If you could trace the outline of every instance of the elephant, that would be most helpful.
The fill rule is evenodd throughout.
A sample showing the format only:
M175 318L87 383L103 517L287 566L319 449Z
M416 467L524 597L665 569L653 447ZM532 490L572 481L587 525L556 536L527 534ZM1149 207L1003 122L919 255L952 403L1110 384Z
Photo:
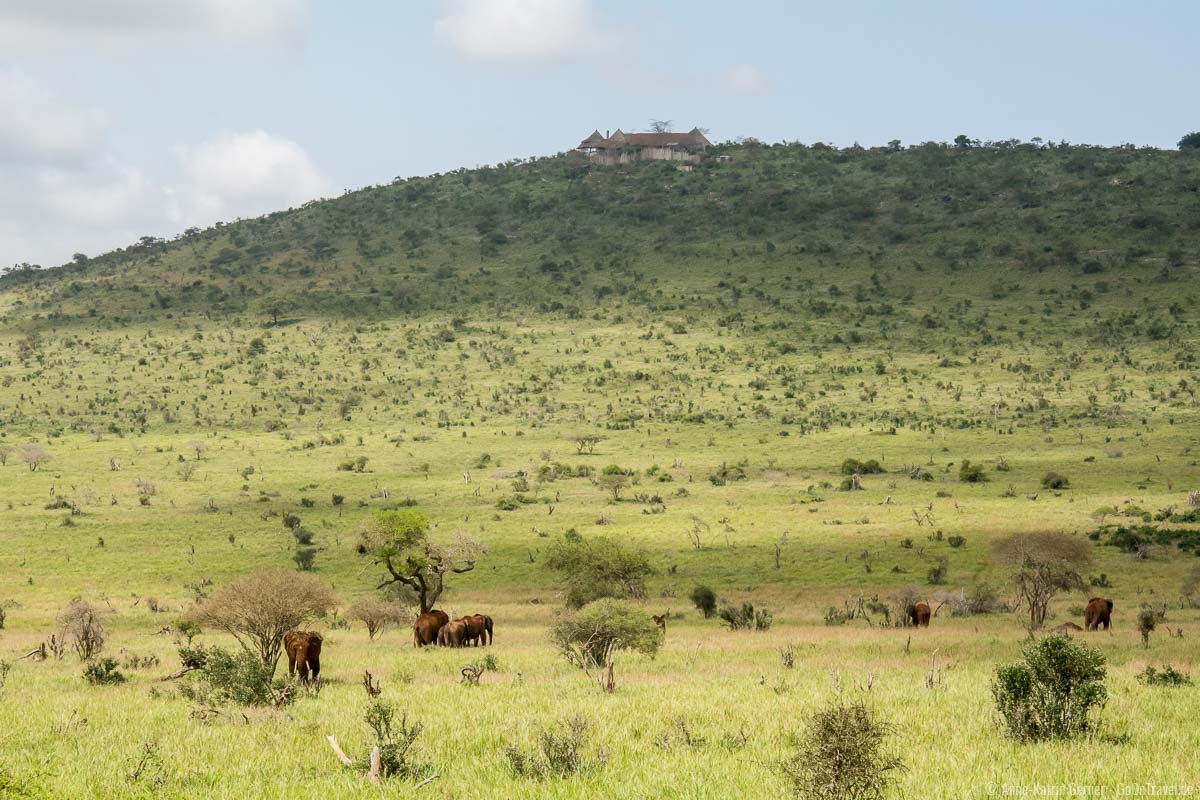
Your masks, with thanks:
M437 642L439 646L456 647L464 647L468 638L468 631L466 623L462 620L454 620L442 626L437 635Z
M311 680L316 682L320 671L320 654L323 640L319 633L312 631L291 630L284 635L284 648L288 658L289 678L293 677L298 671L300 679L303 683L309 683L311 673Z
M1093 598L1088 601L1085 612L1085 626L1088 631L1097 631L1102 624L1105 630L1110 630L1111 614L1113 607L1112 599Z
M920 602L910 606L907 612L908 620L913 627L928 627L930 622L931 614L930 607L925 602Z
M437 644L439 630L448 623L449 617L445 612L437 609L419 614L413 626L413 637L414 647L422 647Z
M467 631L467 641L474 646L479 646L481 642L485 647L488 643L488 632L487 619L484 615L478 614L463 617L460 621L466 625Z

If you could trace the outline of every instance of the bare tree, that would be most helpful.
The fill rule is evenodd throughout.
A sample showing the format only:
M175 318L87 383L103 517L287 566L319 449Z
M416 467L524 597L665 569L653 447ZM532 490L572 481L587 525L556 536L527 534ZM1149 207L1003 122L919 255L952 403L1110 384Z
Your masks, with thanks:
M37 469L45 463L50 460L50 456L42 446L34 443L30 443L21 446L19 450L19 458L28 465L31 472L37 471Z
M348 612L348 616L364 623L367 629L370 640L375 640L388 626L399 625L412 621L413 615L409 609L399 603L386 600L373 595L359 599L351 606Z
M102 650L106 639L106 634L100 618L100 612L98 608L84 600L76 599L69 606L59 613L57 620L59 627L59 641L69 641L81 660L90 660Z
M215 591L212 597L192 609L186 619L202 626L210 626L231 634L246 650L259 656L265 664L273 669L280 655L284 635L310 618L328 613L338 602L332 590L316 576L290 571L265 569L237 579Z
M1094 562L1089 543L1059 532L1032 532L1011 535L997 541L993 546L993 556L1000 565L1010 568L1019 597L1029 608L1031 629L1043 626L1051 599L1059 591L1085 588L1081 573Z
M12 445L4 444L0 444L0 465L6 466L9 458L15 449Z
M463 534L451 542L437 542L431 538L428 520L423 513L410 509L377 513L359 528L357 551L388 571L376 588L383 589L398 584L409 588L416 594L421 614L430 611L444 590L446 574L460 574L473 570L478 559L486 553L486 548Z
M197 440L190 440L184 445L189 449L194 451L196 461L200 460L204 451L206 450L206 446L204 442Z
M673 123L673 120L665 119L666 120L655 119L650 120L650 129L654 132L662 133L663 132L669 132Z

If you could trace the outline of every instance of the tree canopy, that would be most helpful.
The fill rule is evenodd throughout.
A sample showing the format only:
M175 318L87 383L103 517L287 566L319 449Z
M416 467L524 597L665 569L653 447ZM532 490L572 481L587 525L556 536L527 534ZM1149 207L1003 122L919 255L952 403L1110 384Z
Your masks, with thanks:
M417 596L421 613L428 612L444 591L444 582L446 574L460 574L473 570L479 557L486 554L486 548L463 534L448 542L436 541L431 537L429 521L425 514L415 508L377 512L358 529L358 552L387 571L376 588L383 589L396 584L410 588Z

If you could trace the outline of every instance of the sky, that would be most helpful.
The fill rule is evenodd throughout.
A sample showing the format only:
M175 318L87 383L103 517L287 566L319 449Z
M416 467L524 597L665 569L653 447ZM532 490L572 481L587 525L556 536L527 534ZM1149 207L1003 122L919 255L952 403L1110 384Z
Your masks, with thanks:
M655 118L682 130L704 127L715 142L750 136L766 141L826 142L839 145L952 140L956 136L1173 147L1182 135L1200 128L1200 4L1192 0L1125 2L1099 0L809 3L804 0L749 0L741 3L669 0L0 0L0 267L26 262L53 267L79 252L92 255L138 240L286 208L369 184L569 150L594 129L645 130Z

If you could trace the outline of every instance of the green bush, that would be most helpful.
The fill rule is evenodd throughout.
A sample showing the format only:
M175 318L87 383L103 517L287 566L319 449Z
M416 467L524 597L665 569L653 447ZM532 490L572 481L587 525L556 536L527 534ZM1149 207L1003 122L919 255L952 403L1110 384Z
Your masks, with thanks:
M764 608L756 610L750 602L744 602L740 608L729 604L724 605L717 615L728 625L731 630L751 630L766 631L772 626L773 616L770 611Z
M90 685L114 685L124 683L127 679L117 668L117 660L110 658L104 658L89 662L82 673L84 678Z
M1057 490L1064 489L1069 487L1069 479L1065 476L1052 471L1046 473L1041 480L1041 486L1044 488Z
M1012 738L1023 742L1070 738L1090 731L1094 725L1089 716L1092 710L1103 705L1107 699L1105 658L1098 650L1075 642L1065 635L1052 635L1025 646L1023 662L998 667L992 685L992 693L1006 732Z
M647 554L639 548L624 545L613 539L605 537L584 538L576 534L566 536L549 548L544 562L546 567L564 575L567 580L567 605L572 608L580 608L590 602L605 597L638 599L645 596L645 579L655 572Z
M197 658L192 651L189 660L203 664L202 668L193 674L196 678L180 686L180 693L188 699L205 704L219 705L229 703L246 706L271 705L278 699L278 694L284 684L273 680L274 667L263 662L257 655L245 650L230 652L218 647L212 647L203 651L202 657Z
M662 641L658 627L644 610L629 602L607 598L596 601L575 612L566 613L551 627L550 638L560 654L576 666L589 668L605 664L610 653L616 650L634 651L652 657L657 653Z
M863 461L851 458L847 458L842 463L840 469L841 474L849 476L855 474L863 475L872 474L882 474L887 471L874 459Z
M697 586L692 591L690 595L691 600L697 609L701 611L706 619L710 618L715 614L717 599L714 591L710 588L706 586Z
M373 735L370 745L359 766L365 771L370 771L370 748L378 747L380 751L380 776L385 777L397 777L409 780L419 780L433 773L432 766L413 759L412 749L424 726L419 722L409 724L406 713L397 718L395 706L375 697L368 703L364 718Z
M861 800L879 800L885 796L894 773L905 769L901 759L884 751L884 742L893 732L892 727L877 719L872 711L860 702L847 704L840 700L809 718L805 729L796 738L796 749L792 756L781 763L780 768L793 796L810 800L844 800L849 797Z
M1149 664L1137 677L1140 682L1148 686L1164 686L1168 687L1189 686L1193 684L1192 679L1185 673L1177 671L1170 665L1165 665L1159 670Z
M960 466L959 475L960 482L976 483L987 482L989 479L984 470L984 467L980 464L974 464L968 460L964 460Z

